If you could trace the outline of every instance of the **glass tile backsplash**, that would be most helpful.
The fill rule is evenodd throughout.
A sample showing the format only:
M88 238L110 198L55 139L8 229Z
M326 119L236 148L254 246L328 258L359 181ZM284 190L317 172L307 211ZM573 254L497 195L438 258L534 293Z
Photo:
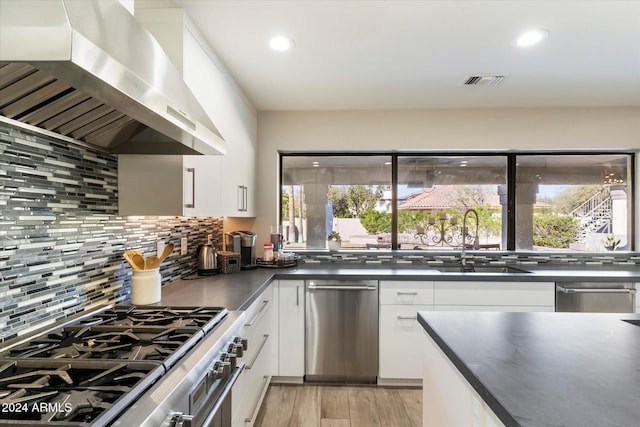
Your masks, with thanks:
M207 234L213 234L216 246L221 247L223 218L149 217L118 217L117 180L117 157L80 146L65 144L0 123L0 342L84 310L106 303L120 302L129 298L131 269L121 256L125 249L137 249L147 255L155 254L157 240L179 246L181 237L188 237L188 253L182 257L177 249L161 267L162 282L166 283L196 272L195 251L198 245L206 242Z

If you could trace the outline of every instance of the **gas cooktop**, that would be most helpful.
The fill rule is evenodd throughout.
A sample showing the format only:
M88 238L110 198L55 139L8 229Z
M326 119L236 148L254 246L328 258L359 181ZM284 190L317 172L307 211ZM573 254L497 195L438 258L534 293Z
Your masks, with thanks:
M52 425L71 426L98 426L110 424L114 419L162 376L178 363L180 359L220 323L228 313L226 309L213 307L164 307L116 305L76 320L68 321L43 333L20 342L10 341L0 352L0 426Z

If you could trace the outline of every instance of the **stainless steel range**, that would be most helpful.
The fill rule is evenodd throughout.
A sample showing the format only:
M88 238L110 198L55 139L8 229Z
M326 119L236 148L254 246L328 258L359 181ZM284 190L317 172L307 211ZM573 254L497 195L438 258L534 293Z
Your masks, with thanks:
M90 314L55 325L36 335L9 342L0 349L0 426L149 426L173 425L214 426L230 426L230 389L245 365L238 360L246 349L247 341L233 334L239 328L236 315L223 308L207 307L166 307L118 305L106 307Z

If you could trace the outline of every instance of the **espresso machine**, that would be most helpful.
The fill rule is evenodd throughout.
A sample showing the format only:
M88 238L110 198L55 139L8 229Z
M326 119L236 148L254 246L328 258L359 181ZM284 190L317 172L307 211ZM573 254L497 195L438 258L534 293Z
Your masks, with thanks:
M240 253L241 257L240 264L240 268L244 270L257 268L256 259L256 249L255 245L256 241L256 234L250 231L235 231L233 232L225 233L225 250L233 252Z

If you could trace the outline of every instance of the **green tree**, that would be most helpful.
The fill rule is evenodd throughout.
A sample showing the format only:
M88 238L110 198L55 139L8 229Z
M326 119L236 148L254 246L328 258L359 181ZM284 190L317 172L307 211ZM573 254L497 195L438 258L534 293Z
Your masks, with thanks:
M569 248L570 243L575 242L579 226L577 218L570 216L562 216L547 212L535 213L533 220L534 224L533 241L534 245L547 248L562 249Z
M428 219L429 215L425 213L420 211L410 210L399 210L398 215L398 232L403 233L416 233L418 225L425 225L428 223Z
M382 196L383 188L384 187L380 186L350 185L346 191L347 197L348 208L355 218L359 218L366 212L373 210L378 200Z
M328 198L332 203L333 216L336 218L349 218L353 217L352 213L349 210L349 204L347 198L347 193L343 186L330 186L328 190Z
M372 234L391 231L391 216L389 213L376 211L371 209L360 216L360 221L367 233Z

